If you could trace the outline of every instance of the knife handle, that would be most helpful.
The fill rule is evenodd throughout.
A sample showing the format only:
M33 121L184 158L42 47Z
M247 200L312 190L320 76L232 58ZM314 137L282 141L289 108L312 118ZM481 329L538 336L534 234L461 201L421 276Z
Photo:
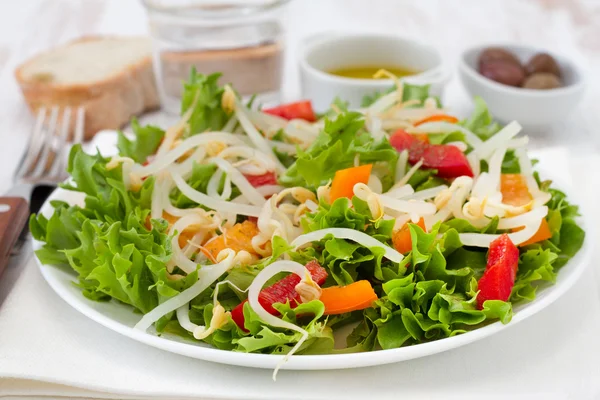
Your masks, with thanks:
M7 265L13 248L29 217L29 206L27 202L24 198L16 197L0 197L0 276Z

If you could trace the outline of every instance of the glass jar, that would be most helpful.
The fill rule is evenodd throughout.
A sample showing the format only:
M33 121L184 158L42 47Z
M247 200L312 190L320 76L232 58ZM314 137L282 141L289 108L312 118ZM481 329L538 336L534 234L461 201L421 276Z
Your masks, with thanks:
M280 19L280 12L288 0L142 0L147 10L153 44L153 61L158 90L163 108L168 112L179 113L180 101L184 81L188 79L192 67L204 74L219 72L223 74L220 80L220 84L229 83L244 97L257 96L257 100L264 104L278 102L282 81L284 32Z

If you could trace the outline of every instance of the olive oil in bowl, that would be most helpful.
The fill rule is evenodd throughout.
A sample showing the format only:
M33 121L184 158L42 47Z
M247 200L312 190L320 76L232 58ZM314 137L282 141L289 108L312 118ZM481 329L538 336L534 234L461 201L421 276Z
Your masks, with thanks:
M347 67L339 68L327 71L329 74L341 77L355 79L377 79L373 77L379 70L384 69L399 77L404 77L414 75L419 73L419 71L414 70L403 67L389 67L387 66L381 67L361 66L359 67ZM384 76L384 77L378 79L388 79L390 78Z

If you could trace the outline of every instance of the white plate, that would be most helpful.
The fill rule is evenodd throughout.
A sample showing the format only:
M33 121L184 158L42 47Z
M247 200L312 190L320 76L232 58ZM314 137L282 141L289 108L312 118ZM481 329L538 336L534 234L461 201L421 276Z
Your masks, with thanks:
M581 251L561 269L558 275L556 284L539 290L535 301L515 306L513 320L507 326L497 322L464 334L427 343L394 349L371 352L350 354L293 356L283 367L284 369L307 370L342 369L388 364L426 356L456 348L489 336L508 328L544 309L567 291L579 277L588 263L591 252L589 231ZM132 339L160 349L190 357L209 361L240 366L273 369L282 357L277 355L249 354L216 349L206 344L187 341L179 337L166 335L160 336L132 329L141 316L133 312L132 308L116 302L94 302L83 296L78 288L71 283L75 280L75 274L57 267L41 265L36 258L43 276L55 292L71 306L93 320L108 328ZM80 194L59 189L50 197L76 203L82 202ZM547 163L551 171L552 160L544 159L537 168L544 178L558 176L545 173L541 166ZM41 212L48 216L52 213L52 208L47 201ZM41 242L34 242L34 249L41 247ZM576 203L577 198L569 193L569 198Z

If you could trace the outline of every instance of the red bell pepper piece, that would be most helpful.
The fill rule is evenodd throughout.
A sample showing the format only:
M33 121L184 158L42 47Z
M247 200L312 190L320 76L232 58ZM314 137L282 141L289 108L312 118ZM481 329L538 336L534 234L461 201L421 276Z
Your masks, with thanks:
M419 139L416 135L412 135L401 129L393 133L390 139L390 144L399 151L408 150L410 163L414 164L423 158L423 168L437 169L439 177L446 178L455 178L461 176L473 176L472 170L466 157L457 147L450 145L430 144Z
M277 178L275 172L270 171L260 175L243 175L254 188L266 185L273 185L277 184Z
M477 301L479 309L483 309L483 303L487 300L497 300L508 301L510 297L515 281L517 273L519 257L519 250L513 243L507 234L503 234L491 243L485 272L478 282L479 293L477 297Z
M295 308L301 301L300 296L295 290L295 286L302 280L297 274L290 274L269 287L262 289L259 295L259 302L268 313L272 315L279 315L279 313L273 306L273 304L290 302L290 307ZM312 278L318 285L322 285L325 281L328 275L325 269L319 265L319 263L313 260L307 263L306 267L311 274ZM243 307L247 300L236 306L231 312L231 316L234 322L243 330L247 332L244 325Z
M302 101L286 104L271 108L261 110L266 113L284 118L288 120L297 119L303 119L309 122L316 122L316 116L312 107L312 102L308 101Z

